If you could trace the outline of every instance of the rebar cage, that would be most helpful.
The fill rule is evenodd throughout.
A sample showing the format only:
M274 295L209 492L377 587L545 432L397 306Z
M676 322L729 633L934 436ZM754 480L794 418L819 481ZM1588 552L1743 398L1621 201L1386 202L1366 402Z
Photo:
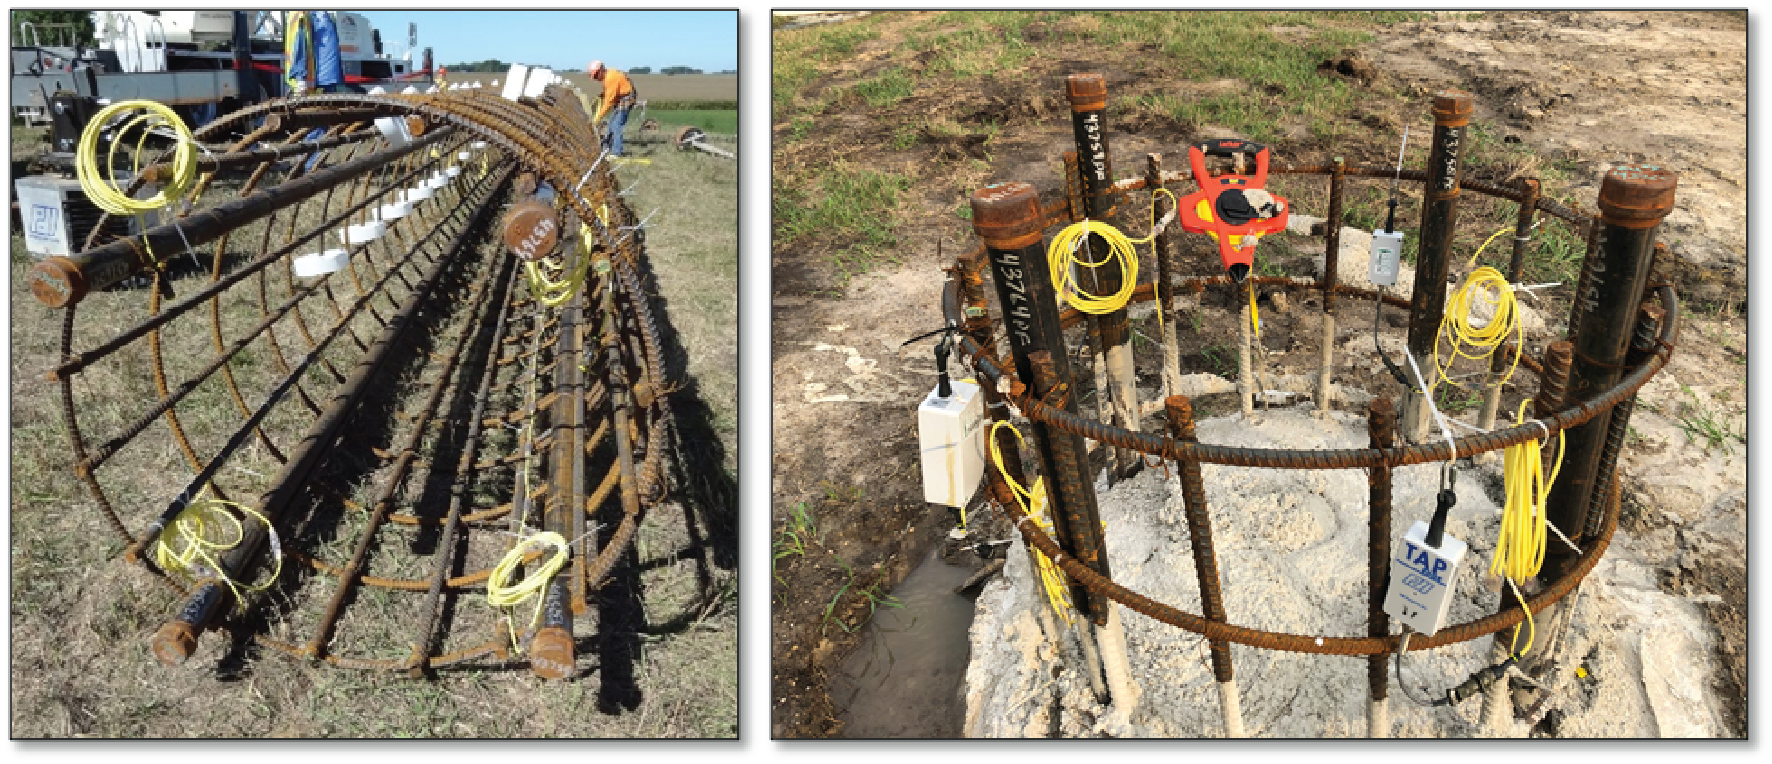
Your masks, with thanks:
M643 229L620 195L613 167L575 91L555 84L539 97L510 100L480 89L425 95L322 95L269 101L219 118L194 133L203 177L183 209L132 237L87 241L85 252L38 263L30 283L39 300L61 309L60 361L47 377L58 386L74 469L129 559L178 589L182 602L153 636L153 652L167 664L187 659L205 630L245 631L259 647L340 666L422 673L445 667L527 666L543 678L576 677L583 644L572 635L574 617L591 611L611 570L632 548L640 519L685 484L675 454L664 322L653 306ZM188 568L168 570L160 547L194 503L230 500L239 542ZM505 580L546 575L530 599L507 609L490 607L481 594L503 559ZM310 279L296 275L297 256L342 246L350 259L342 270ZM334 244L331 236L378 221L380 236ZM542 532L557 533L565 548L529 545L519 558L511 551ZM131 194L167 171L166 153L126 189ZM557 573L544 566L557 553L567 559Z

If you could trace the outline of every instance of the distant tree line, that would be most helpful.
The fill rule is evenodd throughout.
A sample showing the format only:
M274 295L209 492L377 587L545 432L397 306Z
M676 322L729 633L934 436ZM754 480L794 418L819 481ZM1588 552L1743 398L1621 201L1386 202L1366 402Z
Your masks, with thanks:
M13 10L12 16L13 45L21 45L25 42L20 31L23 22L29 22L36 27L38 41L46 45L77 45L81 47L91 47L94 43L94 26L91 13L83 11L27 10ZM69 39L65 31L60 33L42 27L46 24L69 24L73 26L73 39Z

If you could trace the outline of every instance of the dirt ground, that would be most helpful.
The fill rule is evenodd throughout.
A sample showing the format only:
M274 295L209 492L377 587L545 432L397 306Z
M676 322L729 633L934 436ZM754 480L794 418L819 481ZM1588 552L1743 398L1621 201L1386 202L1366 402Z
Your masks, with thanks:
M906 96L892 112L832 108L807 125L775 120L775 176L839 161L911 177L892 218L893 259L849 280L831 257L840 242L806 241L773 250L773 527L779 534L796 509L816 519L816 547L776 559L772 630L774 737L821 737L843 733L825 679L856 644L871 601L856 590L889 591L953 525L949 513L920 499L913 409L935 380L929 342L900 347L904 340L939 327L940 265L976 242L960 211L972 190L991 182L1033 183L1048 203L1062 195L1060 153L1073 147L1062 81L1070 72L1102 72L1111 97L1157 95L1195 98L1238 88L1236 81L1199 81L1141 49L1080 45L1059 32L1089 19L1043 18L1020 32L1038 52L1014 78L987 76ZM1477 120L1503 144L1522 144L1537 159L1502 167L1466 167L1467 177L1504 178L1553 166L1567 174L1566 196L1591 211L1601 175L1614 164L1633 160L1666 164L1681 174L1678 208L1661 229L1678 262L1669 265L1687 311L1682 343L1626 449L1626 497L1648 508L1619 535L1648 534L1641 542L1621 542L1663 573L1663 587L1701 598L1727 678L1714 690L1739 708L1745 693L1745 572L1734 556L1694 557L1681 544L1705 513L1670 507L1713 507L1745 489L1746 461L1722 453L1745 451L1745 87L1746 17L1739 13L1496 13L1398 23L1321 74L1352 79L1369 93L1338 117L1350 130L1326 141L1302 125L1280 126L1293 140L1273 143L1277 160L1392 163L1404 124L1411 126L1410 166L1423 162L1429 96L1443 87L1463 88L1477 97ZM1181 165L1180 146L1224 132L1209 124L1182 124L1154 110L1117 111L1110 100L1108 135L1119 176L1141 172L1143 154L1161 150L1170 168ZM821 68L806 97L920 61L898 49L909 29L930 22L930 13L873 16L877 38L859 41L846 62ZM1222 338L1234 327L1229 298L1208 292L1198 305L1178 306L1183 371L1235 375ZM1264 337L1273 370L1310 368L1317 307L1307 299L1278 310L1263 295ZM925 135L908 145L893 139L911 119L940 113L960 124L960 136ZM1299 273L1322 241L1278 240L1266 254L1285 272ZM1702 416L1741 436L1701 452L1687 424ZM1300 213L1323 215L1324 193L1302 184L1285 188ZM1669 481L1666 453L1707 465L1698 478ZM1204 245L1182 238L1180 254L1190 273L1203 271ZM1359 369L1336 378L1347 387L1375 389L1378 377ZM1567 314L1567 286L1543 311L1553 323ZM1225 396L1201 400L1204 417L1236 405ZM1369 327L1372 313L1360 304L1342 321ZM1315 34L1310 26L1272 29L1279 39ZM1147 316L1134 324L1146 337L1156 337L1155 321ZM1745 550L1745 538L1723 530L1721 543ZM1154 368L1148 343L1139 353L1141 375ZM1149 222L1125 221L1122 229L1141 233ZM1406 198L1398 216L1411 216L1419 205Z

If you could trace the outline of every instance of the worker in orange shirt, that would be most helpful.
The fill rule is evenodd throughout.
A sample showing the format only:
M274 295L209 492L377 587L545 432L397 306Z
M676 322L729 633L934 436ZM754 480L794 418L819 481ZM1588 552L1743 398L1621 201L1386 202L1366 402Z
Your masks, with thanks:
M603 83L603 96L593 123L600 122L607 115L609 119L608 137L612 156L622 156L622 134L630 111L637 101L637 93L630 79L622 71L609 69L600 61L593 60L587 67L586 71L593 79Z

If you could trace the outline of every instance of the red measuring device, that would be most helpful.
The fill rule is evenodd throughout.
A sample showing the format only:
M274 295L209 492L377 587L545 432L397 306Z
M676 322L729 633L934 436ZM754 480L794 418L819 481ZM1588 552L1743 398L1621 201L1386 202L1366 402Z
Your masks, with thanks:
M1190 165L1200 190L1181 199L1178 204L1180 222L1184 230L1194 233L1208 233L1217 242L1226 271L1237 284L1245 279L1253 264L1255 246L1260 237L1286 229L1290 204L1283 198L1269 194L1273 200L1271 209L1258 209L1245 195L1246 191L1263 190L1269 163L1269 151L1264 145L1239 139L1217 139L1190 146L1188 151ZM1239 153L1254 154L1256 171L1253 176L1232 174L1211 176L1206 169L1205 155L1232 157Z

